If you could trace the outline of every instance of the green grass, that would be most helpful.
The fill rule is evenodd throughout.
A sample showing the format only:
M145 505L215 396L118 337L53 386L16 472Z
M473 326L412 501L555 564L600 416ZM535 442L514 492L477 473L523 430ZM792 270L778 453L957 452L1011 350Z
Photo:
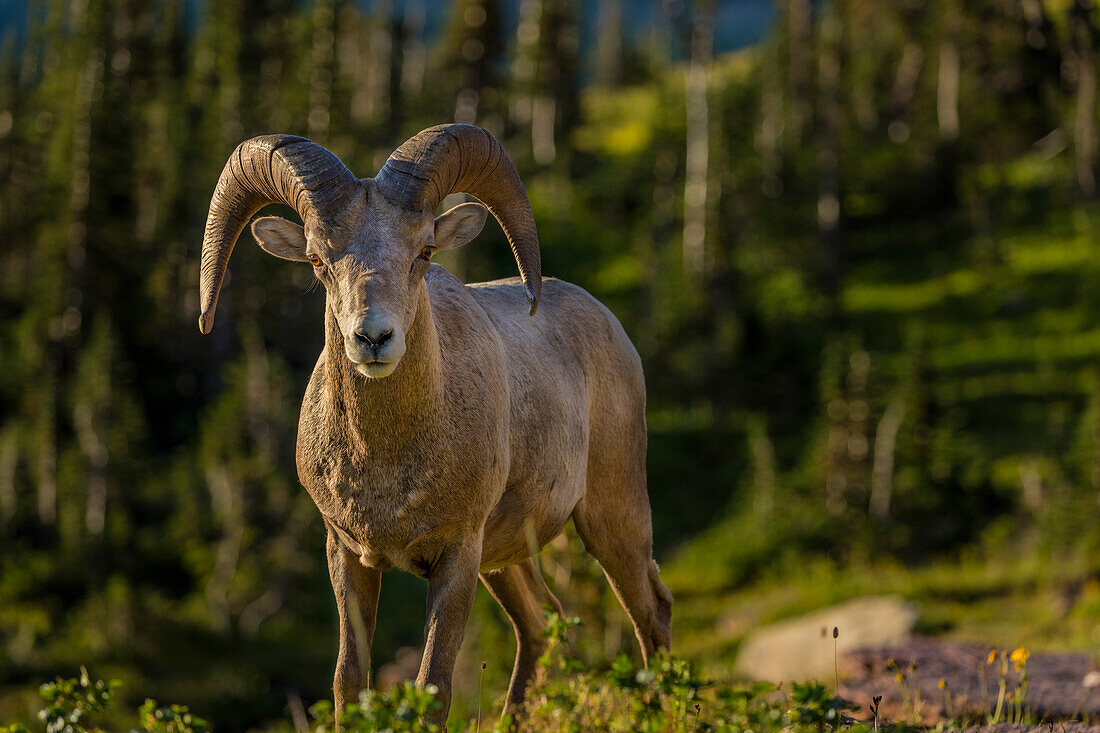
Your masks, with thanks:
M916 603L921 610L917 632L947 639L987 644L1001 648L1025 647L1050 651L1100 649L1100 559L1084 551L1074 555L1054 555L1031 543L1027 537L1012 537L967 549L922 565L908 566L893 560L853 562L843 566L826 559L813 560L801 557L786 566L775 568L759 580L724 590L697 591L696 579L709 571L691 564L699 555L686 555L664 565L663 575L677 599L675 615L676 652L694 660L707 677L734 682L733 667L740 644L749 632L759 627L864 595L896 594Z
M524 731L682 731L705 730L808 733L833 729L839 715L856 714L852 704L834 697L832 680L778 686L737 679L732 672L739 644L752 629L862 595L898 594L920 605L919 633L1013 649L1077 650L1100 648L1100 562L1088 553L1053 555L1026 536L1001 536L994 528L983 543L924 565L908 566L891 560L840 563L798 557L769 568L758 579L725 589L697 589L693 583L701 569L697 555L684 554L664 565L663 575L676 596L675 627L677 657L660 658L646 670L621 653L611 665L586 663L575 651L591 630L574 631L580 620L550 617L549 645L523 711ZM39 719L53 731L135 730L168 733L203 733L206 723L185 708L148 701L135 712L112 709L117 683L100 683L84 672L79 679L55 681L41 688L45 702ZM435 703L432 694L404 684L364 697L341 714L344 730L433 731L422 717ZM453 731L505 730L509 721L498 722L503 682L494 677L493 689L476 689L484 704L478 723L476 698L456 701L448 727ZM332 706L324 700L292 720L272 721L266 729L284 731L307 729L313 733L335 729ZM879 730L904 730L903 726L880 720ZM874 729L866 724L850 721L856 733ZM18 733L29 730L17 725L0 731ZM1070 589L1075 589L1072 603L1063 602Z
M690 662L668 656L655 659L648 669L638 667L622 654L607 671L591 671L569 652L567 634L579 621L550 616L548 651L539 659L539 669L523 707L516 713L520 729L534 733L568 731L584 732L596 730L683 733L699 731L786 731L790 733L816 733L839 728L845 712L856 708L819 683L792 684L787 690L765 683L737 686L715 685L697 677ZM274 723L268 730L324 733L339 728L350 733L373 731L435 733L441 729L426 720L437 706L434 687L419 690L411 683L403 683L381 693L367 691L337 715L326 700L311 707L308 714L299 709L293 720ZM82 668L80 678L62 679L41 686L42 707L38 717L48 733L92 733L125 728L100 726L112 706L121 683L94 679ZM164 705L148 699L135 713L124 717L137 725L132 730L153 733L208 733L208 723L184 706ZM452 731L508 731L515 721L510 717L491 721L488 715L480 719L451 718L448 728ZM0 733L29 733L29 727L19 724L0 728ZM848 729L860 733L871 730L870 725L857 723Z

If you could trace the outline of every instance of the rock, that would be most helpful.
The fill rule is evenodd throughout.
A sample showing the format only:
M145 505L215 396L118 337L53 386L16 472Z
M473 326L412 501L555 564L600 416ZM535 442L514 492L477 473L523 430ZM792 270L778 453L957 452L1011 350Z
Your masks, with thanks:
M776 682L812 679L832 679L834 671L834 648L832 634L834 627L838 628L837 649L840 653L860 648L896 644L908 638L918 618L918 608L898 596L860 598L806 615L761 628L749 634L742 645L735 668L735 673L750 679Z
M919 718L928 725L961 716L977 716L994 713L999 690L1000 660L988 665L990 646L950 642L917 637L902 644L848 652L841 661L842 696L858 704L863 712L874 696L883 695L879 719L906 720ZM1095 661L1089 654L1035 652L1027 659L1028 687L1024 705L1037 720L1095 719L1100 716L1100 679ZM1000 725L980 729L985 733L1019 733L1032 728L1024 726L1006 728ZM1020 676L1010 664L1006 682L1008 692L1016 692ZM1094 731L1070 729L1067 722L1066 733L1100 733L1100 728ZM897 670L904 671L904 682L896 681ZM951 711L947 710L947 692L951 699ZM921 701L915 712L912 700ZM1055 733L1061 733L1061 728L1055 725Z

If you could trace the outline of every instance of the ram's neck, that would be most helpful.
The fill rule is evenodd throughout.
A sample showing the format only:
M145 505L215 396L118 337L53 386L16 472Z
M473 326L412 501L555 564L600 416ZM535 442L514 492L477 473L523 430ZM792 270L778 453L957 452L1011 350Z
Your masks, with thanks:
M406 351L394 372L388 377L376 379L366 377L357 372L345 353L342 334L332 309L326 304L325 366L326 372L326 395L334 421L347 436L351 444L361 449L362 454L377 456L380 451L397 451L418 432L429 430L440 417L443 404L442 393L440 347L426 288L421 288L416 318L406 337Z

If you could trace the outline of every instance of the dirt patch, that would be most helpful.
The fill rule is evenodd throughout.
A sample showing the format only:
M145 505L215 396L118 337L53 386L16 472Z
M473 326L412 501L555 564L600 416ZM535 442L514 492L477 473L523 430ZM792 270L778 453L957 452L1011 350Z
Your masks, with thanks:
M992 726L985 726L963 729L962 733L1100 733L1100 725L1092 725L1074 721L1067 722L1049 723L1039 726L1033 726L1017 724L1003 723Z
M842 696L860 705L865 714L873 696L882 696L879 719L906 720L918 717L925 723L936 723L953 717L991 713L996 707L1000 686L1000 662L987 664L992 647L914 638L901 644L847 652L841 659L842 678L848 681L841 685ZM1026 706L1038 720L1100 720L1100 677L1095 659L1086 653L1032 653L1027 662L1028 683ZM1019 675L1010 664L1005 686L1008 693L1018 694ZM997 733L1020 733L1034 729L1026 726L999 727L972 729ZM1071 729L1067 722L1066 733L1100 733L1100 727L1079 726ZM1053 733L1062 733L1061 724L1056 723ZM896 678L899 670L905 675L903 681Z

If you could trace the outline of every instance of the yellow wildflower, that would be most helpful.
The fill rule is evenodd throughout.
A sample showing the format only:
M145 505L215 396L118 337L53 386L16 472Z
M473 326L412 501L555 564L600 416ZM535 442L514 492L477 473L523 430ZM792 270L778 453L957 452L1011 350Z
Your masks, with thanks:
M895 680L898 682L902 682L904 679L904 675L900 672L898 672L895 676Z
M938 685L939 689L945 689L946 687L946 678L942 678L938 681Z
M987 661L987 664L993 664L996 658L996 649L990 651Z
M1019 647L1012 652L1010 658L1014 666L1017 671L1021 670L1025 666L1030 655L1030 652L1024 647Z

